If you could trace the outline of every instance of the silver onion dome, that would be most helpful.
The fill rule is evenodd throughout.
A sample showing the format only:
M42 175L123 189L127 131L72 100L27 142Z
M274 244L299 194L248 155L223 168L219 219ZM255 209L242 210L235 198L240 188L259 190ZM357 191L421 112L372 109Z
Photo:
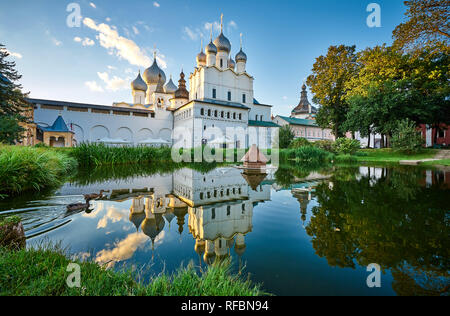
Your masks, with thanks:
M142 78L140 72L139 73L137 77L131 84L131 86L132 90L137 91L142 91L146 92L148 87L144 80Z
M242 50L242 48L237 54L235 57L236 62L247 62L247 56Z
M214 44L217 48L218 52L224 52L229 53L231 50L231 44L229 40L223 35L223 32L221 32L219 36L214 40Z
M230 57L230 59L228 61L228 67L234 69L236 64L235 65L235 61Z
M164 91L165 93L174 94L177 89L178 89L176 85L173 82L171 77L169 81L169 82L164 85Z
M207 45L206 50L206 52L209 54L217 54L217 48L212 41Z
M206 63L207 56L206 55L202 50L197 56L197 62L200 63Z
M166 81L166 77L164 72L160 68L157 63L156 58L155 58L153 63L150 67L146 69L143 75L144 79L148 85L153 85L158 84L159 80L159 75L161 75L161 78L164 84Z

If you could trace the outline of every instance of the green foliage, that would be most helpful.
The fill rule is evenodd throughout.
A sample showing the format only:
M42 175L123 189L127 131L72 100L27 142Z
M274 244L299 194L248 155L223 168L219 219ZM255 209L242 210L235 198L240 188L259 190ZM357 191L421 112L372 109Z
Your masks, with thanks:
M72 158L62 152L41 149L29 147L0 146L0 192L8 194L16 194L32 190L39 191L49 187L54 187L60 185L65 177L76 168L76 161Z
M25 111L31 109L31 105L25 100L26 95L21 92L22 86L14 83L22 78L17 72L15 68L16 66L15 62L8 61L9 54L4 45L0 44L0 143L12 144L16 141L20 141L22 135L23 129L19 126L18 122L28 122Z
M316 120L319 126L323 128L331 128L337 138L342 135L345 131L342 126L346 119L346 114L349 108L346 96L349 89L347 84L357 73L355 46L349 46L342 45L338 46L330 46L326 56L319 56L313 66L312 74L308 77L307 82L314 96L313 102L322 105L318 112Z
M395 150L401 151L409 154L413 154L419 152L423 147L424 141L421 135L420 131L418 131L415 123L407 119L400 121L391 141L392 147Z
M289 148L296 148L308 146L312 146L312 143L307 140L306 138L297 138L293 140L290 145Z
M357 140L352 139L343 137L345 138L338 138L334 144L333 145L333 151L339 154L350 155L352 155L356 153L361 147L360 142Z
M264 295L259 285L253 285L250 280L244 280L241 275L230 273L230 262L218 263L198 273L192 264L180 269L173 275L162 274L152 278L148 284L134 281L139 277L130 271L117 271L107 270L94 262L82 262L71 259L67 256L66 251L56 246L42 246L37 249L32 249L16 251L9 251L0 247L0 296L15 296L19 295L26 296L257 296ZM70 273L66 271L68 263L78 263L81 267L81 288L69 288L66 284L66 280Z
M292 131L289 125L286 125L278 129L279 143L279 147L280 149L284 149L289 148L289 147L294 139L295 136Z
M334 141L328 140L319 140L321 141L317 141L311 144L313 145L313 146L329 152L332 153L334 153Z
M0 143L8 144L11 145L15 144L16 141L20 140L25 129L20 126L17 119L15 117L9 116L0 116Z

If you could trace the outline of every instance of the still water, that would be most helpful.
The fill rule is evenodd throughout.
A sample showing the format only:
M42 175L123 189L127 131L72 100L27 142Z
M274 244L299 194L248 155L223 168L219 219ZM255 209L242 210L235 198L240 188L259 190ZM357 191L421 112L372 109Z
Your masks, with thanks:
M315 169L287 166L262 174L247 174L235 167L221 167L210 170L183 168L163 171L131 168L85 170L55 192L0 202L0 215L17 214L23 219L30 248L49 241L59 242L80 258L94 261L116 269L131 267L139 271L144 278L164 271L169 273L190 262L203 268L216 260L231 257L234 271L243 270L254 282L262 283L265 290L276 295L405 295L448 294L450 258L449 249L450 172L415 168L371 167L365 166ZM92 202L90 210L72 213L67 212L66 205L83 201L83 194L98 193L105 190L103 198ZM367 266L374 262L382 267L381 288L368 288L366 281L371 272L367 272Z

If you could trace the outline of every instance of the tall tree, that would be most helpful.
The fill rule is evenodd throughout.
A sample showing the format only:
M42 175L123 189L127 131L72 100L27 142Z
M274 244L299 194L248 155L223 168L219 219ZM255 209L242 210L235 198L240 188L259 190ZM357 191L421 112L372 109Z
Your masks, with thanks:
M14 83L21 79L21 77L17 71L15 62L8 61L7 59L9 55L4 45L0 44L0 124L2 124L2 131L0 134L0 142L10 143L11 144L21 139L24 129L18 124L21 122L28 122L28 119L26 111L30 109L31 105L26 100L27 95L21 92L22 86L19 84Z
M327 55L318 57L312 69L312 74L308 77L307 82L310 87L313 94L314 94L313 101L321 106L317 115L317 123L323 128L331 128L334 132L335 137L341 137L345 132L341 126L345 121L348 108L346 97L348 91L347 82L353 78L357 74L355 46L349 46L341 45L339 46L333 46L329 47Z
M450 36L450 18L449 14L450 8L450 0L409 0L404 2L408 8L406 13L407 21L397 26L393 33L395 45L401 48L414 49L432 41L443 41L448 43Z

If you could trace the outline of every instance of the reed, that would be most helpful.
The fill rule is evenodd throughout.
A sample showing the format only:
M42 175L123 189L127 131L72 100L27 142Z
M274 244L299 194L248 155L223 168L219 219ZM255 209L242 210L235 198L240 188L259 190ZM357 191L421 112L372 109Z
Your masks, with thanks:
M171 161L171 149L166 147L162 148L144 147L145 146L135 147L111 147L100 144L88 144L84 143L74 148L70 151L70 155L76 159L81 166L92 166L111 165L156 162L164 162Z
M52 150L40 148L11 146L0 146L0 193L7 195L14 195L29 191L40 191L51 187L55 187L62 184L66 176L76 169L77 162L65 153L61 151Z

